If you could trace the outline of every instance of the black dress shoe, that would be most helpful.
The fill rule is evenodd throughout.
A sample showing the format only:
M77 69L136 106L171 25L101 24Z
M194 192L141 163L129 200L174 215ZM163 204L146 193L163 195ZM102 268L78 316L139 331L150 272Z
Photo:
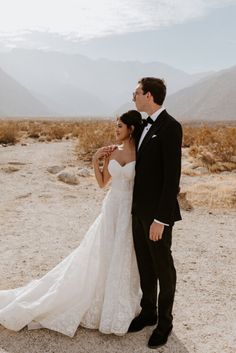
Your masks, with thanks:
M140 314L140 315L133 319L129 327L128 332L137 332L143 329L144 327L149 326L155 325L157 321L157 315L155 315L152 317L145 317L144 315Z
M166 333L161 332L159 328L157 327L153 332L148 342L148 347L154 349L159 347L165 344L166 344L167 341L170 334L172 330L173 327L172 324Z

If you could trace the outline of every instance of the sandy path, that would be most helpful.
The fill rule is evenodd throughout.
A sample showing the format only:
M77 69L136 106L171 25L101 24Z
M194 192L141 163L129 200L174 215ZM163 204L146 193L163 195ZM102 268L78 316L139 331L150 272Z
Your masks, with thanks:
M0 149L0 177L1 193L0 216L0 289L12 288L26 283L33 278L40 277L74 249L79 243L91 223L99 213L101 202L106 191L98 188L93 177L80 178L80 185L68 185L58 181L56 176L47 172L47 167L54 165L64 166L76 171L80 164L74 153L74 143L70 141L55 143L33 143L26 146L18 145ZM174 330L167 345L157 352L196 353L233 353L236 345L233 334L233 323L236 317L235 282L236 278L235 243L236 213L232 211L223 212L217 211L209 212L203 209L183 213L183 221L176 224L173 240L173 250L178 276L178 283L174 311ZM96 331L79 328L73 339L48 330L29 331L25 329L17 333L7 330L0 326L0 353L16 353L105 352L151 352L145 345L152 328L148 328L139 333L117 337L113 335L103 335ZM12 166L20 170L11 173L7 172Z

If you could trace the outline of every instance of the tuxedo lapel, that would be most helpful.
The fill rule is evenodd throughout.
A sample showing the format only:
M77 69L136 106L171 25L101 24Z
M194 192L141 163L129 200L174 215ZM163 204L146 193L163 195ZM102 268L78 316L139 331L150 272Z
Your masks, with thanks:
M157 118L145 136L143 140L139 149L138 148L137 159L142 153L144 149L145 151L145 147L149 142L152 138L154 134L157 134L158 136L158 132L164 124L165 120L166 111L164 110Z

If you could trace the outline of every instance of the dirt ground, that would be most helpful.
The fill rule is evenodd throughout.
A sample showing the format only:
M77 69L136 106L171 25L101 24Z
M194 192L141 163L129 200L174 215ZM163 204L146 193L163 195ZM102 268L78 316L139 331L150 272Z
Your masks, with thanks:
M37 144L31 140L24 146L20 145L0 147L0 182L1 188L0 219L0 289L14 288L25 284L35 278L39 278L77 247L89 226L100 212L101 202L107 190L99 190L91 169L88 177L78 176L80 183L76 185L70 185L58 180L57 175L49 172L47 167L58 166L70 173L78 174L80 168L84 167L83 162L79 161L75 153L75 140ZM212 194L202 193L197 194L201 188L196 186L214 182L210 175L188 176L184 175L182 181L182 188L189 192L189 198L194 208L190 211L182 211L183 220L175 225L173 236L173 251L178 279L174 310L174 329L166 346L160 348L157 352L180 353L234 353L236 346L236 294L235 290L236 276L235 236L236 230L236 208L215 207L214 202L202 204L198 197L212 198ZM26 328L19 332L11 332L0 325L0 353L82 353L151 352L145 345L153 328L147 328L140 332L119 337L114 335L105 335L93 330L89 330L79 327L75 336L71 338L46 329L29 331ZM229 184L235 186L236 173L232 173L214 177L222 184L225 180L226 191Z

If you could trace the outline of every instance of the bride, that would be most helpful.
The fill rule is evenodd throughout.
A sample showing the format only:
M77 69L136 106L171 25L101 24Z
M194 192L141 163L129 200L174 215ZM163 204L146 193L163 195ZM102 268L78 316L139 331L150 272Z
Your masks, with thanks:
M93 157L93 162L96 179L100 187L104 187L111 179L111 187L103 202L101 212L84 237L80 245L68 256L54 268L41 278L33 281L25 286L10 290L0 290L0 324L9 329L17 331L28 325L28 329L41 328L47 328L73 337L79 325L100 331L107 334L113 333L119 335L126 333L131 321L140 312L140 305L141 291L139 285L139 277L133 243L131 228L131 210L133 183L135 168L135 154L134 135L139 129L142 120L139 112L132 110L124 114L117 120L116 129L116 137L119 144L118 148L111 152L108 148L100 148ZM101 160L103 160L102 169L100 166Z

